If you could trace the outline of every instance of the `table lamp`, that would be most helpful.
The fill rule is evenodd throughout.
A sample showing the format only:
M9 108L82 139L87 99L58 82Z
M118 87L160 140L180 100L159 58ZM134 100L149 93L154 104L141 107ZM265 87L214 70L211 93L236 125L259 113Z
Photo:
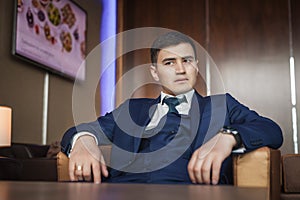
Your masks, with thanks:
M10 146L11 144L11 128L12 110L10 107L4 106L0 106L0 147L3 146Z

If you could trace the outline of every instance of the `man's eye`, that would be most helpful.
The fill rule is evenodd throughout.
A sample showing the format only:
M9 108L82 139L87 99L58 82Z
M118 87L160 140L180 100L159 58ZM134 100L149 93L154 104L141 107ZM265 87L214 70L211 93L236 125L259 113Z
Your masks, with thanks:
M169 62L165 62L164 65L174 65L174 62L172 61L167 61Z
M193 59L191 58L187 58L189 59L185 59L184 58L183 63L192 63L193 61Z

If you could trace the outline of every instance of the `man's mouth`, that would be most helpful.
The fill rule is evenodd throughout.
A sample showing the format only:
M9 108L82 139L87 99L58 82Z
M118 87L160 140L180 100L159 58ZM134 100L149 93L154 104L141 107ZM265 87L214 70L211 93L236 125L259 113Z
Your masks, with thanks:
M186 78L180 78L182 79L177 79L176 78L175 83L184 83L188 81L188 79Z

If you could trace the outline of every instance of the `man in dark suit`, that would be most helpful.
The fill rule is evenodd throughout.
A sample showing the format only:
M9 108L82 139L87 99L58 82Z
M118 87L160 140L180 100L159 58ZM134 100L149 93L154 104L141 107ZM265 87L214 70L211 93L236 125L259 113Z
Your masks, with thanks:
M94 122L81 124L68 130L62 140L62 150L70 157L69 168L70 179L74 181L81 180L91 181L92 177L97 184L102 181L109 182L162 183L184 183L225 184L232 183L231 156L233 152L244 152L253 150L263 146L268 146L272 148L279 148L283 140L281 130L278 125L271 120L261 116L241 104L228 94L203 97L194 90L198 73L196 50L192 40L183 34L176 32L170 32L159 37L155 40L151 49L151 58L152 64L150 68L151 76L162 85L161 95L155 99L142 98L138 99L129 99L112 112L100 117ZM106 166L98 146L112 144L110 169Z

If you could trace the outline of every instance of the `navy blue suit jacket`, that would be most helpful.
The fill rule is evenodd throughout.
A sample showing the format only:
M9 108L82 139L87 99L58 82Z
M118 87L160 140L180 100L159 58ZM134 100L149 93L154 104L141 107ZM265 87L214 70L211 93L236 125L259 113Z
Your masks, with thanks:
M190 110L192 139L190 143L189 149L191 153L212 137L224 126L229 126L236 129L239 133L246 151L251 151L263 146L268 146L272 148L279 148L283 142L282 133L280 127L270 119L260 116L254 111L250 110L236 100L231 95L226 94L203 97L195 92ZM100 145L112 144L113 146L111 155L112 159L112 169L110 173L112 177L118 175L118 173L134 162L134 158L139 149L141 141L141 137L155 110L156 106L160 101L160 97L153 99L146 98L134 99L130 99L125 102L115 110L100 117L95 122L81 124L68 130L64 135L61 143L62 147L62 151L68 154L70 150L73 136L78 132L85 131L92 133L96 136ZM221 174L230 173L226 170L231 169L229 161L226 166L222 166ZM178 169L178 173L181 173L182 169ZM127 152L133 152L128 154Z

